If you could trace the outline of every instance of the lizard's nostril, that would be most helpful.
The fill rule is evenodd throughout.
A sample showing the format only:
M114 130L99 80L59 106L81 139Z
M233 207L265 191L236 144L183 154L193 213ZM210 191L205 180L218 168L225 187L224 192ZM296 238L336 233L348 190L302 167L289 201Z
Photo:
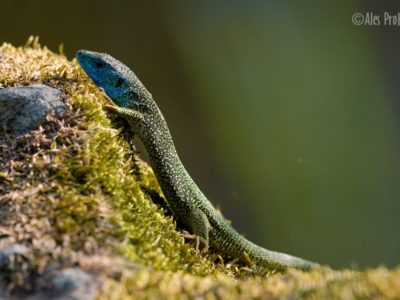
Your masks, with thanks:
M76 56L78 60L82 58L84 55L85 57L85 52L87 51L83 50L78 50L76 54Z

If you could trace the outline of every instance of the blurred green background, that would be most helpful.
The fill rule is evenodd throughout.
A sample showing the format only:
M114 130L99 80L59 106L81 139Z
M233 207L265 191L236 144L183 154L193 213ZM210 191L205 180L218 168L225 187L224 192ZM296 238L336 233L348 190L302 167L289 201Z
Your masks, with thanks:
M381 265L394 266L400 263L400 187L398 182L400 173L400 72L400 26L357 26L352 23L352 15L357 12L381 15L386 11L393 13L400 11L400 3L393 1L309 1L305 4L298 1L104 1L36 1L0 0L0 40L21 46L31 34L39 35L42 43L57 51L59 43L64 43L65 54L71 59L78 48L110 53L130 66L155 97L169 124L181 157L189 172L212 202L220 206L225 216L233 221L234 226L251 240L270 249L286 252L336 267L343 267L352 264L364 267Z

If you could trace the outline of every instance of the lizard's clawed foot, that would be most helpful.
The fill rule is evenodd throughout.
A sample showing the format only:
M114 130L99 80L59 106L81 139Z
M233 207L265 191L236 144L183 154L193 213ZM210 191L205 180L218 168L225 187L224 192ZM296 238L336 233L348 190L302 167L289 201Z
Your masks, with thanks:
M179 234L184 238L195 243L195 248L197 252L203 251L204 250L208 250L208 244L205 239L197 235L190 234L190 233L186 231L183 231Z
M103 106L103 108L110 112L115 112L113 113L117 112L117 109L118 107L114 105L107 104Z

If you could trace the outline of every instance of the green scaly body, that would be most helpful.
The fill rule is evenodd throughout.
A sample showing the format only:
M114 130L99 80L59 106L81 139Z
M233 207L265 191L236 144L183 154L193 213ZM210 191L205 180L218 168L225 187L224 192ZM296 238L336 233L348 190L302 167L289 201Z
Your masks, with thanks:
M248 263L249 259L257 265L273 270L283 270L292 267L306 270L316 266L317 264L289 255L268 250L254 244L246 239L231 227L216 211L212 205L200 190L187 172L179 158L166 122L163 116L151 95L130 69L114 58L106 54L80 50L77 54L78 62L96 85L103 89L116 105L106 107L127 120L133 131L140 139L144 145L154 172L175 218L191 233L199 237L202 244L225 257L236 258Z

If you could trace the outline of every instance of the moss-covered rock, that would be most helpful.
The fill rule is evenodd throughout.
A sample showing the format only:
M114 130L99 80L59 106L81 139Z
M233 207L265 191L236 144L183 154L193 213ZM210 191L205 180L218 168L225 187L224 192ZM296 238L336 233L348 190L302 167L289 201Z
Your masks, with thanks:
M43 84L62 91L67 96L65 101L68 111L60 119L51 113L38 129L17 137L3 131L0 135L0 275L2 292L17 297L27 297L51 289L54 282L44 279L54 272L78 268L96 278L98 290L97 298L102 299L149 298L299 298L395 298L400 296L400 269L390 270L382 268L360 272L351 270L335 271L323 268L307 273L291 270L284 274L265 274L261 277L257 271L232 263L225 263L215 254L199 253L180 236L173 219L151 200L162 200L162 194L152 171L137 155L133 146L125 142L123 129L118 129L119 120L114 120L101 109L106 100L104 95L85 75L74 60L69 62L64 55L54 53L40 46L36 38L30 38L25 46L17 48L7 43L0 46L0 88L36 84Z

